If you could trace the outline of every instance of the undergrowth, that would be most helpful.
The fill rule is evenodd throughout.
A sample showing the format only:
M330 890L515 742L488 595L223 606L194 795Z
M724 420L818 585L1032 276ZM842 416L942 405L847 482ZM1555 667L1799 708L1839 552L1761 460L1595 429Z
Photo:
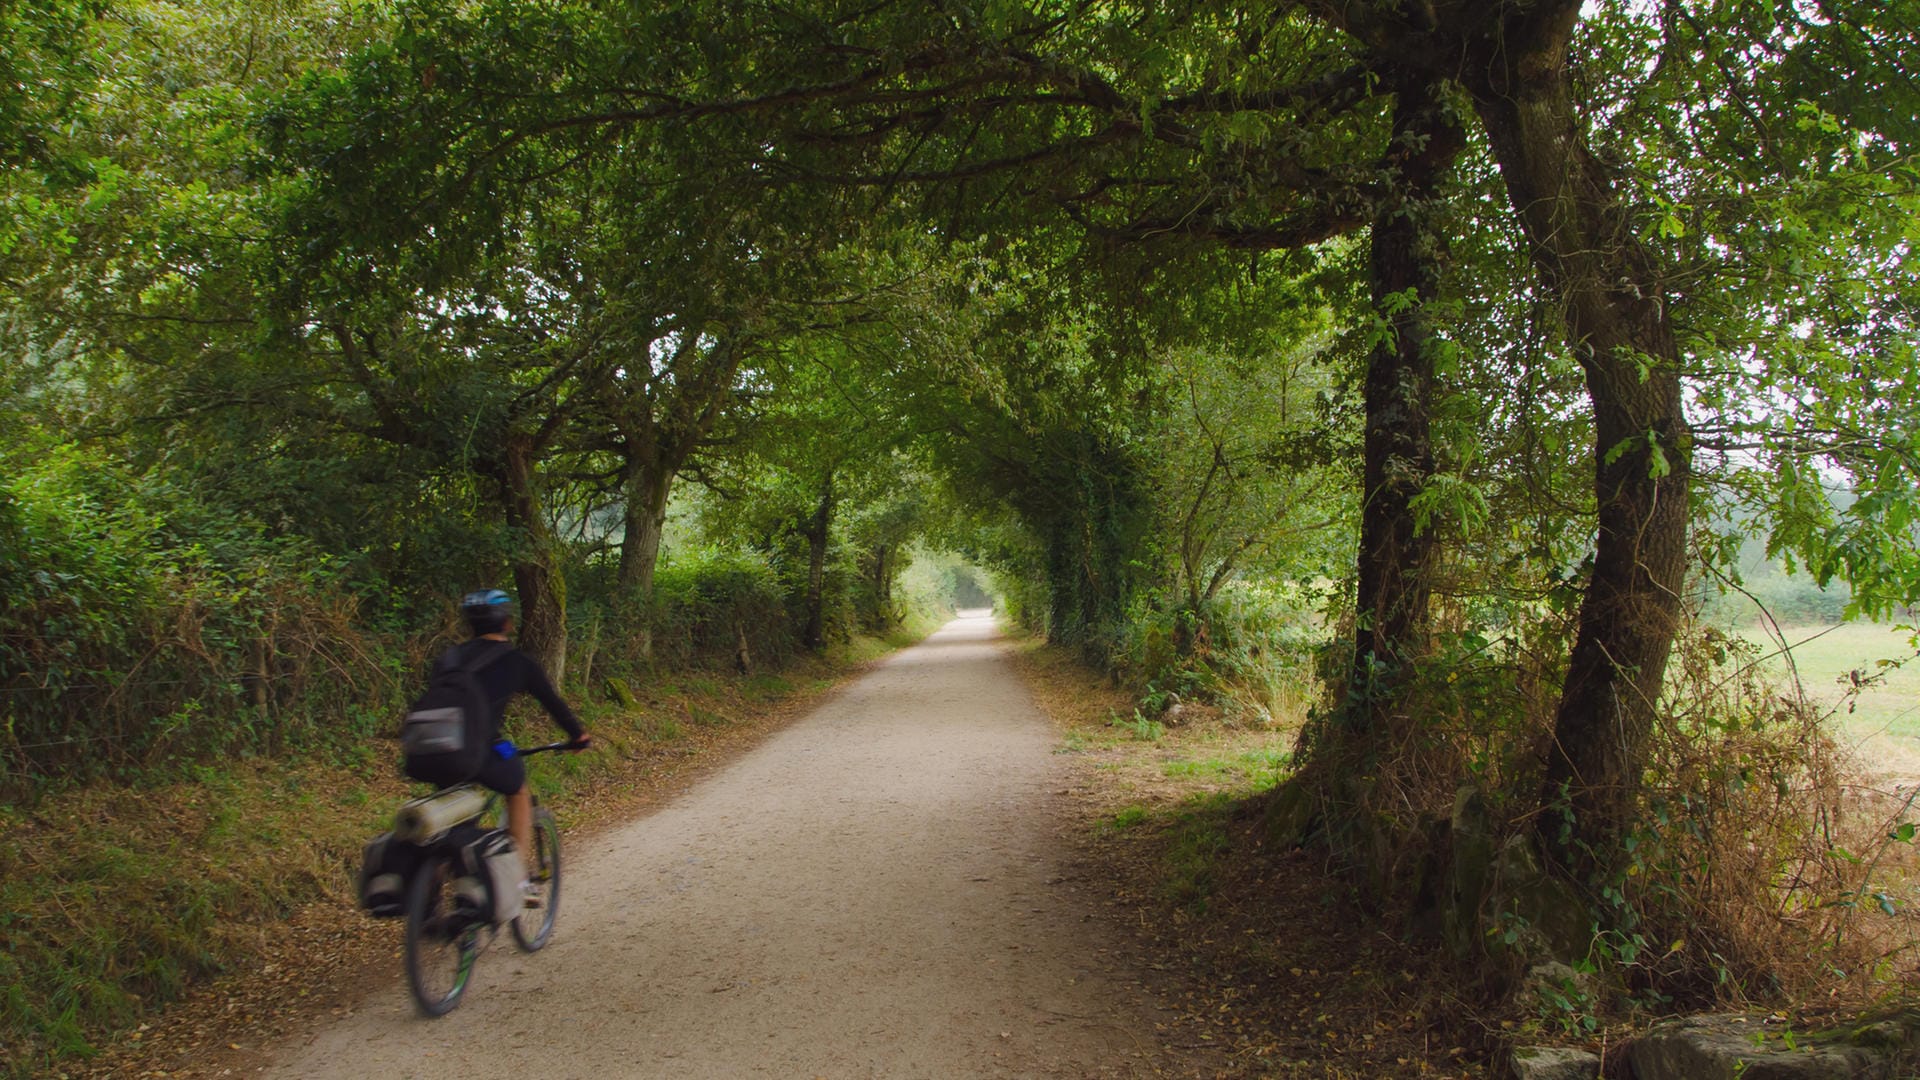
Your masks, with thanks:
M172 779L181 765L209 757L341 750L371 736L378 721L397 704L404 678L418 658L401 641L372 632L348 567L296 538L270 536L258 523L202 500L194 490L105 468L73 451L62 450L0 470L0 650L0 800L19 803L68 785L99 779Z
M1399 940L1361 912L1353 892L1306 852L1266 842L1262 795L1291 776L1292 729L1270 730L1216 710L1200 711L1156 741L1139 741L1107 721L1136 700L1133 690L1077 665L1069 651L1028 644L1017 653L1041 702L1062 726L1060 754L1080 766L1077 787L1090 821L1092 856L1114 893L1115 921L1139 935L1137 958L1177 982L1167 995L1168 1029L1189 1045L1232 1053L1234 1075L1344 1077L1461 1077L1486 1075L1471 1021L1455 998L1451 973L1434 969L1433 949Z
M1920 983L1920 875L1913 798L1867 772L1833 738L1832 714L1768 672L1751 644L1696 623L1678 640L1650 739L1635 823L1616 850L1594 853L1603 873L1563 883L1559 912L1528 911L1502 883L1540 872L1524 859L1488 863L1490 890L1435 915L1480 928L1460 961L1462 977L1491 988L1524 988L1528 967L1553 960L1581 974L1586 991L1516 998L1547 1030L1578 1033L1689 1009L1716 1007L1859 1009L1912 997ZM1333 702L1307 730L1301 794L1318 806L1319 842L1375 888L1384 911L1461 903L1411 889L1451 864L1438 835L1453 852L1533 850L1542 748L1550 737L1564 651L1551 637L1495 636L1442 634L1433 653L1407 674L1403 699L1417 704L1417 722L1394 716L1362 746L1343 734L1340 702ZM1484 806L1485 824L1460 816L1465 805Z
M1912 994L1920 985L1920 860L1915 859L1914 793L1872 774L1833 738L1833 715L1762 671L1755 648L1707 627L1682 640L1674 705L1661 713L1644 809L1617 880L1600 895L1620 913L1619 928L1596 940L1596 952L1653 1000L1859 1003Z
M1677 643L1641 790L1639 823L1610 860L1612 873L1554 893L1560 926L1531 926L1502 888L1526 888L1539 863L1499 855L1489 866L1494 891L1467 897L1470 908L1444 912L1460 825L1486 829L1484 852L1530 851L1543 741L1549 739L1565 653L1551 626L1513 627L1503 636L1442 627L1433 651L1406 677L1408 708L1357 757L1335 754L1338 711L1323 707L1291 756L1282 748L1239 760L1195 743L1253 729L1223 714L1156 732L1144 725L1157 687L1122 682L1066 735L1062 752L1094 758L1101 785L1115 784L1128 806L1106 818L1100 835L1156 847L1161 901L1200 917L1208 910L1239 814L1279 780L1310 794L1311 850L1342 872L1385 926L1429 927L1433 942L1452 946L1450 979L1517 1031L1577 1038L1604 1030L1624 1034L1653 1016L1703 1007L1758 1007L1828 1014L1910 1004L1920 986L1920 776L1878 777L1834 741L1832 710L1809 706L1807 694L1771 676L1751 645L1696 623ZM1529 970L1550 959L1574 982L1543 981ZM1323 671L1337 678L1350 662L1336 647L1323 655ZM1063 660L1032 656L1045 680ZM1439 928L1457 919L1468 928L1464 940Z
M1150 719L1183 702L1211 704L1228 720L1257 727L1295 727L1312 700L1318 683L1313 667L1319 621L1307 598L1292 588L1239 580L1229 583L1197 614L1176 608L1163 598L1144 597L1115 632L1107 662L1123 685L1137 690L1139 711Z

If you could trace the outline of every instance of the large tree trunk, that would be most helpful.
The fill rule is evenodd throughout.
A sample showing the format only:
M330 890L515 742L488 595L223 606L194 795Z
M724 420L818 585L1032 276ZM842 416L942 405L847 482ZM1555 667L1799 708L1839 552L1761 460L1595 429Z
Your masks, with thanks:
M858 616L864 629L875 633L885 631L891 624L890 588L892 575L891 545L881 542L860 554L858 564L862 585Z
M733 398L732 380L742 356L736 339L705 346L706 334L687 332L664 368L649 378L618 382L608 393L605 406L619 436L612 448L623 457L624 532L618 575L619 592L636 610L634 647L642 657L651 657L650 600L672 483Z
M1370 234L1371 289L1375 309L1391 328L1369 355L1364 392L1365 419L1362 514L1358 561L1358 623L1345 721L1375 735L1388 731L1403 713L1402 692L1408 665L1426 651L1429 633L1430 570L1435 548L1432 529L1418 529L1412 501L1425 489L1435 467L1429 427L1434 376L1429 308L1437 293L1446 251L1433 222L1440 183L1462 143L1462 134L1446 113L1432 80L1411 78L1398 89L1389 159L1400 166L1402 198L1378 210Z
M668 501L675 472L658 461L657 455L630 449L623 480L625 502L623 519L624 529L617 579L619 595L629 603L635 616L632 622L633 647L639 658L652 658L651 614L650 607Z
M538 486L537 465L531 439L519 434L509 436L504 451L503 483L508 523L524 535L513 567L520 610L518 645L541 665L555 685L561 684L565 675L567 635L563 578L554 569L556 546L548 528Z
M644 601L650 599L671 488L675 477L673 470L647 458L637 457L628 464L624 479L624 533L618 569L618 585L623 594Z
M1628 826L1679 612L1685 567L1691 439L1683 411L1677 349L1657 268L1621 205L1609 171L1592 152L1572 103L1565 54L1579 4L1565 1L1504 19L1466 68L1468 83L1542 278L1565 307L1570 340L1585 374L1595 422L1594 473L1599 529L1594 571L1584 599L1548 759L1539 825L1545 850L1569 870L1597 870L1618 857L1618 842Z
M833 479L830 472L823 481L815 511L806 522L803 531L809 545L808 580L806 602L806 620L802 637L804 646L810 650L819 651L825 648L824 601L825 571L834 505Z

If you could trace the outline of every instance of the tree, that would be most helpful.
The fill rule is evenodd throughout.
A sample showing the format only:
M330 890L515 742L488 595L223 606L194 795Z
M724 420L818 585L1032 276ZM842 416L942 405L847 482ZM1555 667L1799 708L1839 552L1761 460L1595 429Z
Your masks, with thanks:
M1270 267L1260 279L1225 282L1191 299L1192 314L1172 336L1191 343L1166 347L1148 370L1161 415L1142 434L1142 450L1165 536L1177 652L1188 657L1207 639L1215 600L1223 587L1244 573L1311 577L1323 570L1323 555L1351 541L1351 476L1341 458L1352 451L1350 431L1327 402L1340 395L1341 356L1333 309L1310 283Z
M729 496L715 522L724 532L750 536L771 552L779 552L789 538L802 544L804 565L796 583L801 645L816 652L826 647L829 635L829 579L836 541L847 536L846 510L885 504L902 471L896 452L905 435L888 392L888 371L898 362L897 343L872 333L876 326L856 324L815 330L786 339L755 378L779 389L756 408L747 438L731 452L710 480ZM882 528L869 538L883 547L869 573L873 593L885 597L898 567L885 551L906 539Z
M1430 574L1438 531L1417 509L1435 470L1431 425L1438 343L1430 325L1430 310L1439 298L1447 248L1437 220L1443 182L1464 138L1437 79L1401 75L1386 165L1400 176L1394 195L1379 206L1369 232L1369 284L1377 319L1364 380L1365 414L1355 644L1346 720L1377 736L1406 726L1407 701L1401 689L1411 665L1426 651L1429 627Z
M433 288L491 264L520 266L531 303L551 313L553 335L566 334L585 351L565 393L577 419L596 430L570 435L572 450L606 459L610 492L622 515L618 583L626 609L642 613L649 599L668 502L676 479L710 447L751 388L747 371L807 316L795 310L835 284L820 282L815 262L836 237L814 230L822 200L769 197L754 176L716 165L714 143L702 132L654 130L513 131L513 124L546 99L522 92L554 77L607 76L621 65L599 66L625 39L571 9L555 8L529 20L520 8L482 7L468 15L424 3L403 12L393 47L371 49L350 74L324 73L281 101L267 121L279 169L313 179L290 198L285 235L318 258L348 269L355 293ZM410 278L366 269L373 264L411 266ZM642 617L632 628L645 655L649 632Z
M269 169L248 174L245 139L224 143L222 196L70 259L57 252L71 211L17 217L51 276L22 273L45 312L81 294L95 319L132 299L96 386L139 367L128 400L162 387L174 418L212 386L226 406L267 411L281 444L351 444L493 494L521 537L520 564L555 566L554 520L620 510L620 592L644 600L672 485L744 432L748 406L795 449L733 476L739 491L763 485L805 547L808 637L819 640L833 554L868 495L842 452L801 355L830 339L833 366L867 348L906 369L856 378L898 392L901 423L944 459L952 484L1017 516L1059 639L1096 644L1148 593L1169 588L1193 611L1274 534L1279 493L1357 448L1305 437L1280 396L1326 319L1362 326L1354 655L1348 736L1370 754L1414 716L1408 675L1431 649L1434 576L1483 552L1527 569L1526 584L1577 609L1534 821L1562 869L1600 871L1631 819L1680 605L1698 482L1730 485L1767 506L1776 549L1855 584L1868 611L1919 596L1910 372L1913 109L1910 61L1893 42L1912 4L1577 3L1573 0L1285 1L1263 8L1126 4L1062 10L841 8L632 11L601 4L413 1L340 64L314 66L261 117ZM272 218L294 252L277 283L283 335L257 341L258 305L224 303L264 278L260 244L169 245L176 233ZM1531 542L1477 535L1465 519L1518 492L1539 495ZM1210 403L1246 361L1265 414ZM103 169L89 194L113 204L143 184ZM1209 330L1237 305L1262 308L1241 338ZM499 463L471 451L476 422L503 448ZM1577 490L1567 488L1568 440L1586 443ZM1529 381L1510 401L1487 392L1517 367ZM1863 496L1841 506L1821 489L1839 482ZM1497 181L1504 207L1478 200Z

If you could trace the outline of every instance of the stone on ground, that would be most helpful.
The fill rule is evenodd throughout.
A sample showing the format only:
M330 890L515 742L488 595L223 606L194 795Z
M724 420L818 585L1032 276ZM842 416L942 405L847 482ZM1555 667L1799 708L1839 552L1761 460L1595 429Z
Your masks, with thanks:
M1598 1055L1577 1048L1557 1047L1520 1047L1512 1051L1512 1072L1517 1080L1593 1080L1600 1075L1602 1062Z
M1818 1038L1770 1029L1756 1018L1726 1015L1686 1017L1658 1025L1633 1043L1628 1055L1638 1080L1797 1080L1890 1080L1894 1076L1892 1055L1883 1050L1854 1045L1836 1038Z

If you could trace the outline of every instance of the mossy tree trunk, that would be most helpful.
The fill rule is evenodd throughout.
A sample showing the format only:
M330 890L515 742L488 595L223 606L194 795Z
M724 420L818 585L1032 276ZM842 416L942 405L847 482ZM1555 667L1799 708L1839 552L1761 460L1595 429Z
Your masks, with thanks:
M1659 267L1634 228L1608 167L1592 152L1572 98L1567 50L1580 5L1569 0L1503 10L1479 40L1464 73L1542 279L1564 307L1569 340L1584 373L1594 421L1593 470L1598 532L1594 569L1579 611L1575 640L1548 750L1539 826L1546 851L1568 870L1598 870L1617 858L1619 841L1629 826L1684 590L1692 440L1682 403L1678 351Z
M1435 465L1430 428L1435 374L1430 306L1437 296L1446 257L1445 244L1436 223L1440 186L1462 144L1462 133L1447 112L1436 79L1412 75L1398 89L1388 164L1398 171L1400 196L1377 211L1370 235L1371 295L1383 329L1368 357L1365 382L1362 511L1357 568L1358 593L1356 638L1345 718L1348 725L1377 736L1393 729L1405 714L1403 693L1409 666L1428 649L1430 572L1435 550L1435 533L1419 526L1414 500L1425 490Z
M619 600L636 615L631 629L635 651L644 658L652 655L651 627L647 616L673 482L706 441L734 399L733 381L742 357L739 337L731 332L717 338L682 327L670 352L629 374L612 379L600 393L600 403L612 429L608 449L619 456L624 500L624 533L618 570Z
M805 620L802 636L803 647L818 652L826 647L825 622L825 590L826 568L835 503L833 473L827 472L823 479L814 512L803 522L801 531L807 541L809 554Z
M503 447L501 475L508 523L524 536L513 569L520 610L518 645L538 662L557 686L565 679L567 638L564 580L557 567L558 546L548 524L539 486L535 441L523 433L509 434Z

